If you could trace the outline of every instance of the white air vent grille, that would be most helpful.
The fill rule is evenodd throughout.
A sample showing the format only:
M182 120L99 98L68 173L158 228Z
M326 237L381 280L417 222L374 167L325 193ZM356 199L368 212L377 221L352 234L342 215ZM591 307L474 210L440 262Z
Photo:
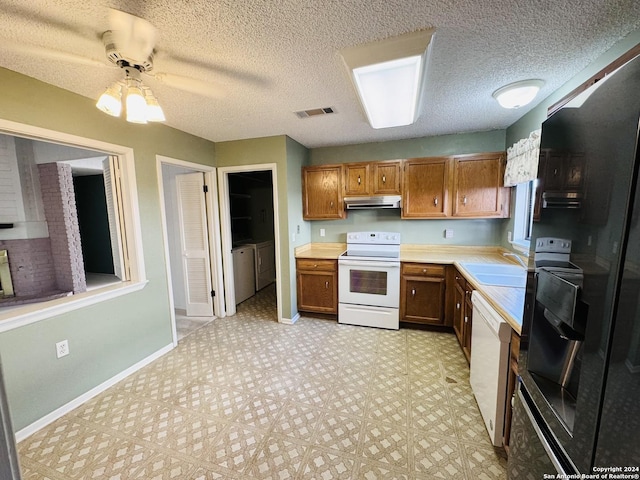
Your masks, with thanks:
M326 115L336 113L334 107L326 107L322 108L318 108L294 112L299 118L306 118L315 116Z

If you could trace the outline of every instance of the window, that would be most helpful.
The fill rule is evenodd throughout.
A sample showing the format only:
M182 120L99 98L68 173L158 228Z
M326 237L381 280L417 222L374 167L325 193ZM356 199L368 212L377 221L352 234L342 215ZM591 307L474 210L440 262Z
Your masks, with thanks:
M511 242L514 247L527 252L529 251L529 247L533 223L533 216L534 212L536 187L537 179L516 185L516 195L514 215L514 230Z
M144 288L145 283L132 151L128 148L22 125L0 120L0 128L8 128L0 132L0 170L15 173L11 179L0 184L0 213L0 250L6 251L14 296L0 296L0 332Z

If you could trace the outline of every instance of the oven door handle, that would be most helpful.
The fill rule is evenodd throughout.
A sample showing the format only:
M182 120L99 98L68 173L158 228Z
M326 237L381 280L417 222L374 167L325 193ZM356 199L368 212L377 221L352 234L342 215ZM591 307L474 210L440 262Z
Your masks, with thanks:
M350 266L375 267L396 268L400 268L399 262L368 260L364 261L352 260L339 260L339 265Z

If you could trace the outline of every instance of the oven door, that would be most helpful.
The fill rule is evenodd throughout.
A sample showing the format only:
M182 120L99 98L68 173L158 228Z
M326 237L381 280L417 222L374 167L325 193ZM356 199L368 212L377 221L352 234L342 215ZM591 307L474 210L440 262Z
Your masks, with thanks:
M339 262L339 303L346 304L376 306L392 308L399 308L400 266L399 262L368 260L341 260Z

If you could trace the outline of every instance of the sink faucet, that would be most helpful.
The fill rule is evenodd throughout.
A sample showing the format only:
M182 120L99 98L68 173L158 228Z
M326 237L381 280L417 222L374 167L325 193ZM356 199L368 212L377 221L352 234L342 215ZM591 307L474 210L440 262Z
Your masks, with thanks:
M526 269L528 268L528 265L526 264L525 263L520 256L514 253L509 252L505 252L504 251L503 256L508 257L514 257L521 266Z

